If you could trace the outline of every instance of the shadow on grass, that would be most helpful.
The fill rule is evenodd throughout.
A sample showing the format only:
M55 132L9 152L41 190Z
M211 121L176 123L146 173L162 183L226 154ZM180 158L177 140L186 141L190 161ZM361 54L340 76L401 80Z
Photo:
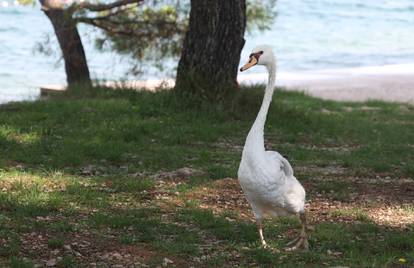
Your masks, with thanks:
M0 166L7 168L18 167L35 172L58 170L69 174L80 175L88 173L81 169L91 165L93 175L134 173L139 172L156 172L160 170L172 170L190 165L204 169L216 177L235 175L241 149L235 150L235 145L241 146L261 102L262 89L243 89L232 103L232 108L226 110L221 107L197 107L189 101L179 99L168 90L156 93L127 91L97 90L92 93L72 94L53 100L30 103L16 103L0 106ZM322 164L334 159L337 164L349 167L354 172L363 172L367 169L379 172L396 172L400 175L412 175L410 163L414 161L411 147L406 145L414 140L414 125L406 123L414 117L414 109L410 105L369 102L365 104L341 103L320 100L291 92L277 92L268 117L266 132L273 148L277 149L295 163L317 163ZM223 166L223 161L229 162Z
M91 93L89 97L75 94L48 101L9 104L0 107L0 182L5 190L0 193L0 208L4 215L0 218L2 241L6 241L0 253L14 267L25 267L24 261L14 257L21 254L23 234L41 230L54 237L45 242L47 248L60 248L65 240L85 229L92 229L99 238L99 233L109 232L120 244L137 245L144 243L159 251L184 258L191 263L197 263L193 257L206 252L209 257L201 262L207 266L224 266L235 261L242 265L283 266L317 266L321 264L367 266L392 265L400 257L412 265L413 240L412 230L407 233L399 230L385 229L369 222L353 226L335 223L318 224L311 238L312 251L304 254L275 253L259 248L255 225L241 221L230 221L224 216L218 216L209 211L196 208L186 208L167 211L156 208L142 208L142 203L154 201L149 193L155 184L148 177L152 174L188 166L206 171L205 178L194 179L175 188L181 192L190 190L195 186L208 185L208 178L235 177L240 155L240 147L255 116L262 97L262 90L243 91L230 111L213 107L198 107L175 98L168 92L155 93L105 90ZM333 158L336 164L349 167L349 173L394 172L396 176L411 176L413 171L409 164L414 160L410 145L414 139L414 125L403 123L414 118L413 106L372 102L362 104L329 102L307 97L300 93L277 92L269 115L266 132L275 148L280 148L283 154L287 154L294 166L330 162ZM297 221L279 220L267 225L266 233L273 246L282 247L287 239L284 234L293 227L297 227ZM70 258L62 258L68 267L76 266ZM331 185L319 185L327 191L337 190ZM379 109L363 110L364 105Z

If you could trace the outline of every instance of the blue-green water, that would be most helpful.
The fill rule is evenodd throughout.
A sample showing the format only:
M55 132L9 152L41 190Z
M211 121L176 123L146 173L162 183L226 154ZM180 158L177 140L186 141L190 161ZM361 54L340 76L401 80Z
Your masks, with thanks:
M414 0L278 0L278 18L269 32L248 34L245 48L242 57L246 57L256 44L270 44L275 48L278 59L280 72L292 72L304 70L331 69L406 63L414 63ZM0 102L35 98L39 95L38 86L46 84L63 84L65 80L63 66L58 54L49 57L38 53L34 53L36 43L42 41L46 33L52 33L51 25L38 7L20 7L4 0L0 0ZM127 67L126 61L111 53L101 53L95 50L90 37L90 30L82 27L81 31L85 42L86 51L93 78L110 80L122 78ZM166 74L149 74L153 78L164 78ZM52 36L51 43L56 43Z
M284 70L323 69L377 65L414 62L414 0L278 0L279 17L271 32L256 36L248 42L247 48L258 42L270 42L277 50L280 69Z

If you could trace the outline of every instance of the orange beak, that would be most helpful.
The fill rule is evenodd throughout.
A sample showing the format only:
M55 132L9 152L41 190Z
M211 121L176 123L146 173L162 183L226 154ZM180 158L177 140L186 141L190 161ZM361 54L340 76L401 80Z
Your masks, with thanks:
M257 61L256 57L252 56L253 57L250 57L248 62L243 66L240 69L241 73L242 72L252 67L257 64L258 60Z

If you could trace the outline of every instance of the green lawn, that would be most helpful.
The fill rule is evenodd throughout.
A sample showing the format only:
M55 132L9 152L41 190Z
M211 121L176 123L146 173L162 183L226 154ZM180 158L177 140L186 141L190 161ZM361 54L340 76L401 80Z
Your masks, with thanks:
M102 90L69 93L57 98L29 103L14 103L0 106L0 266L23 267L43 266L70 267L107 267L117 265L141 267L162 265L182 267L256 267L321 267L338 266L361 267L414 267L414 105L378 102L348 103L324 101L297 93L277 91L266 124L266 143L268 149L278 151L289 159L299 180L303 182L308 194L310 222L312 226L309 252L288 253L282 250L285 243L296 235L299 222L295 218L269 219L265 225L265 234L273 249L261 249L249 208L237 184L236 175L244 140L260 106L263 90L255 88L244 89L230 102L215 107L178 99L170 90L156 93ZM199 171L184 178L167 174L184 167Z

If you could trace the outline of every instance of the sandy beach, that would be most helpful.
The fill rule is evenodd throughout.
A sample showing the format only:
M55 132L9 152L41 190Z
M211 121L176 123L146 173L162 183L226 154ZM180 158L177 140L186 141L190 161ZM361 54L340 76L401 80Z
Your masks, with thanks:
M300 72L292 73L282 72L277 75L277 84L288 90L302 91L309 95L325 99L341 101L357 101L378 100L414 103L414 64L399 64L397 65L391 65L330 70ZM247 84L261 83L265 83L268 75L264 74L243 74L239 75L239 82Z

